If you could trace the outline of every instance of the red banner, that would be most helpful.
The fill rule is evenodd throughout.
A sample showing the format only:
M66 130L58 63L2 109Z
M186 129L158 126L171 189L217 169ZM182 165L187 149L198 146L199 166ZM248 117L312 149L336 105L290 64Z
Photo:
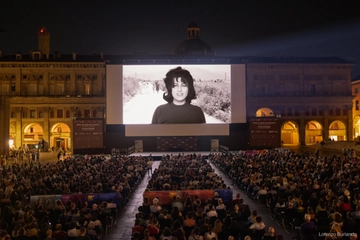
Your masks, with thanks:
M156 197L158 198L161 204L172 204L173 200L173 197L176 196L180 195L180 191L145 191L143 195L144 197L148 197L151 202Z
M194 199L194 196L197 195L199 199L203 202L207 202L208 198L213 198L214 196L214 190L182 190L180 191L150 191L144 192L143 197L148 197L151 202L156 197L158 198L161 204L172 204L173 202L173 197L175 196L179 196L183 199L185 199L187 195L191 197L191 199Z

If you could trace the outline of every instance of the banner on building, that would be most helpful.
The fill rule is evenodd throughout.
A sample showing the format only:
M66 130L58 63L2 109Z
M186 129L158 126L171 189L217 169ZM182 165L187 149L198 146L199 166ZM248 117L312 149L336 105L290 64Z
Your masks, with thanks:
M143 152L143 140L135 140L134 142L135 152Z
M250 119L250 141L249 143L250 147L272 148L279 147L281 146L280 141L280 136L281 132L280 127L280 119L271 117L272 118L262 117L257 117L259 118L254 118Z
M216 151L219 151L219 139L211 139L211 149L212 153L214 151L218 152Z

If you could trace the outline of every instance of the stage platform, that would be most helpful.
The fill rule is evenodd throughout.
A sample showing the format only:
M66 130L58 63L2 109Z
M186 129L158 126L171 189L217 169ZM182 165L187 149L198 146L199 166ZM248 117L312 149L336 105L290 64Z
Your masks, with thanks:
M200 151L196 151L192 152L189 151L183 152L170 151L172 152L136 152L129 155L130 156L140 156L147 157L151 155L154 160L161 160L162 156L167 155L173 155L173 156L181 154L187 155L194 154L198 155L201 154L202 156L206 156L210 154L211 153L222 153L220 152Z

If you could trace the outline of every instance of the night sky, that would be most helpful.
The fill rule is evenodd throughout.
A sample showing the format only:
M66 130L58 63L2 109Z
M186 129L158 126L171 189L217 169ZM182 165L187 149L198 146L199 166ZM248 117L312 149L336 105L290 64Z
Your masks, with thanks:
M360 22L358 16L356 1L321 1L317 0L309 1L282 0L266 1L253 0L221 1L202 1L198 0L188 1L148 1L94 0L48 1L40 0L32 1L0 0L0 30L7 30L0 33L0 49L5 54L20 52L26 54L37 47L37 33L41 27L47 28L51 35L51 51L58 51L62 53L95 54L102 52L106 54L171 54L175 49L186 37L186 29L189 23L193 21L197 23L200 28L201 39L208 43L216 52L218 56L279 56L283 55L306 56L337 56L349 61L356 63L352 75L354 77L360 75Z

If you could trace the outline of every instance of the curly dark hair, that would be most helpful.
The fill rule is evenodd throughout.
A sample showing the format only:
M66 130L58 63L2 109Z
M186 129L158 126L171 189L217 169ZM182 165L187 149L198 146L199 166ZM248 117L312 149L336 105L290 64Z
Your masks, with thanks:
M164 77L164 81L167 91L167 92L163 94L163 99L169 103L173 102L172 89L174 86L174 80L180 78L182 82L186 84L188 88L188 94L186 98L186 102L190 104L193 99L196 99L196 94L193 82L194 82L193 78L190 73L190 72L180 67L176 67L178 68L172 69L167 73L165 79Z

